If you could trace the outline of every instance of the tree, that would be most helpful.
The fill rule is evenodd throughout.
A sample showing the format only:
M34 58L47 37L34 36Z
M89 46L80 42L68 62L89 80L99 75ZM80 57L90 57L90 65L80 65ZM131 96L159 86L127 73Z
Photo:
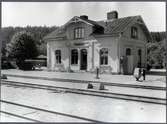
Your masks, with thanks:
M148 58L148 63L151 65L162 67L163 67L166 62L166 41L165 39L163 40L158 42L150 43L147 44Z
M35 42L35 41L30 33L25 31L21 31L23 32L19 32L15 34L14 35L12 38L10 43L8 44L7 45L7 50L8 56L9 58L13 58L16 59L16 62L20 62L19 63L24 61L26 59L30 59L36 57L38 54L37 48Z
M35 40L36 43L38 48L39 54L43 54L46 55L46 44L45 42L41 42L44 36L45 36L53 31L57 29L57 26L48 27L46 26L29 26L25 27L5 27L1 29L1 35L0 39L2 42L2 50L5 56L6 52L5 54L6 44L8 44L10 42L14 34L16 34L18 32L25 31L30 32Z

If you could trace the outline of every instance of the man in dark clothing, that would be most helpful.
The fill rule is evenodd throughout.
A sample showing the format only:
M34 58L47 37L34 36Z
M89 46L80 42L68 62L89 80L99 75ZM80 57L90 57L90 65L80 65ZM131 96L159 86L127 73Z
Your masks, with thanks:
M142 72L143 80L145 80L146 72L145 68L144 70L143 68L143 74Z

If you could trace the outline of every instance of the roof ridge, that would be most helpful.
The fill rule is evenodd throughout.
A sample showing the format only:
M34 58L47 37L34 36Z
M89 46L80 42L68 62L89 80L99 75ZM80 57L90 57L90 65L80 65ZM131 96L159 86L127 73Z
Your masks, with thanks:
M140 17L142 15L138 15L134 16L130 16L118 18L113 20L109 20L107 21L115 21L121 19L131 18L136 17ZM104 22L108 20L106 18L105 20L102 20L96 21L97 23L103 21L104 21Z

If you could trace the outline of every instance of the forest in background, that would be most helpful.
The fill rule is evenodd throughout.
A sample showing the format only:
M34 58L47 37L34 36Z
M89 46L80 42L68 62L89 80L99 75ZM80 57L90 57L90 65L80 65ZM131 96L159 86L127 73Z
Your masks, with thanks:
M6 27L1 29L1 37L0 37L2 42L1 53L2 53L1 56L4 57L5 57L6 53L6 46L11 40L12 36L18 32L23 31L27 31L31 33L32 33L33 37L35 40L36 46L37 44L38 51L40 55L45 55L46 57L46 44L43 40L43 37L50 33L58 28L57 26L48 27L46 26L29 26L25 27ZM153 66L158 67L164 66L166 62L166 32L151 32L151 33L153 40L153 41L148 43L147 45L148 57L148 63Z
M1 29L1 38L0 36L2 43L2 48L1 53L2 51L2 56L5 56L6 52L6 45L10 42L12 37L14 37L12 36L18 32L23 31L31 32L30 33L32 34L38 48L38 50L39 54L46 55L46 44L43 40L43 37L55 30L58 28L55 26L50 27L44 26L28 26L26 27L6 27Z

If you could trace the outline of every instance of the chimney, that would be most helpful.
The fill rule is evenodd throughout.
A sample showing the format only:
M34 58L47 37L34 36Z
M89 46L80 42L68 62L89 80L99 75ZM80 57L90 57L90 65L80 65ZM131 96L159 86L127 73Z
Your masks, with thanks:
M116 11L110 11L112 12L108 12L107 15L107 20L118 19L118 12Z
M81 15L80 18L86 20L88 20L88 16L86 15Z

